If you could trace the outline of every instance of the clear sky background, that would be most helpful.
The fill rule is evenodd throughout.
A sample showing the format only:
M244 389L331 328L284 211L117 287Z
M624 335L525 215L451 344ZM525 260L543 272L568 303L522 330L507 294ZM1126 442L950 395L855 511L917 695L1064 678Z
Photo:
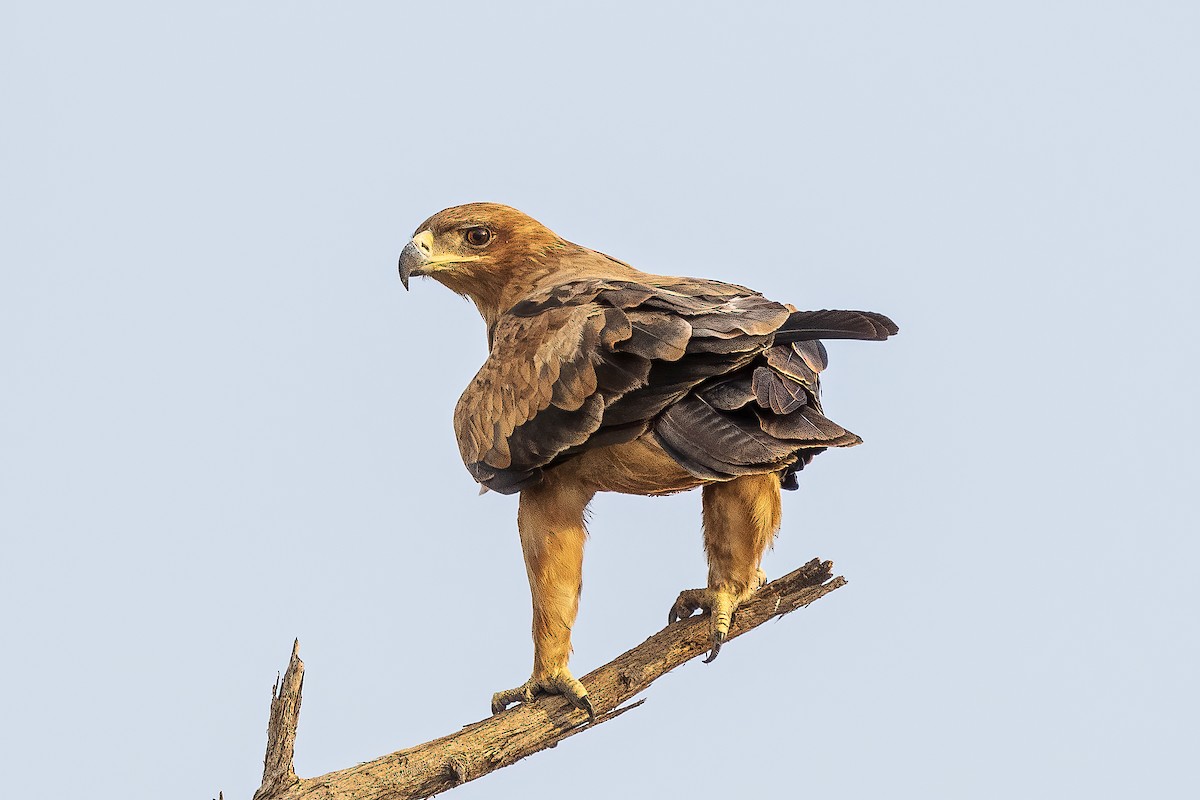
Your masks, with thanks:
M867 444L819 457L784 501L784 528L764 567L775 577L816 556L830 558L851 583L811 608L728 645L714 664L691 663L653 685L641 710L453 793L454 798L602 798L649 795L973 798L1183 796L1196 790L1197 651L1197 300L1200 296L1200 5L1183 2L783 3L779 4L6 3L0 12L2 253L0 295L0 753L6 794L22 798L248 798L259 782L270 686L298 635L308 669L295 766L312 777L450 732L486 714L491 692L523 682L530 668L529 601L511 497L477 496L452 439L451 408L485 356L484 328L471 305L429 281L402 292L395 259L417 223L443 207L481 199L513 204L571 239L653 271L728 279L805 308L858 307L891 314L903 332L889 343L831 342L825 409ZM658 630L678 590L704 583L697 492L660 500L603 495L595 501L573 667L580 676Z

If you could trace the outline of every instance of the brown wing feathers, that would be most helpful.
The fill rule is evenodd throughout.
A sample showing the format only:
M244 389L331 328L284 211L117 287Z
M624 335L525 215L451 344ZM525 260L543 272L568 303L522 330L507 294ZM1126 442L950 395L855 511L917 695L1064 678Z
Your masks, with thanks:
M712 479L726 479L737 475L785 467L794 455L795 446L764 433L753 414L720 412L698 395L689 395L669 407L654 424L654 432L661 445L682 466L697 477Z
M759 366L754 369L751 382L751 389L759 406L766 409L777 415L787 415L797 410L809 401L803 385L765 366Z
M820 415L817 374L827 363L816 333L832 338L885 338L896 329L886 317L866 312L794 312L745 288L713 282L680 280L673 285L651 286L629 282L593 280L565 284L515 305L496 325L491 356L461 398L454 417L463 457L475 479L495 490L509 494L539 480L542 469L585 449L633 440L652 426L658 441L684 468L701 478L719 479L806 463L805 449L856 444L858 438Z
M775 346L755 360L756 366L738 371L733 377L705 386L670 406L655 422L653 430L660 444L683 466L698 477L721 479L794 467L801 468L815 448L860 444L860 438L824 417L819 410L817 375L799 358L794 359L809 373L801 380L773 368L772 362L790 364L792 345Z

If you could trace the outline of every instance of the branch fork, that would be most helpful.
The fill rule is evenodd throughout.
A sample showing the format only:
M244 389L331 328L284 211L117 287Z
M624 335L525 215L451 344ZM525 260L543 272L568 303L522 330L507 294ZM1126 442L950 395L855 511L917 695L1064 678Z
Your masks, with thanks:
M588 725L586 715L560 696L545 696L471 724L454 733L348 768L305 780L296 775L293 762L305 666L298 654L298 640L294 643L288 667L273 686L262 784L252 800L406 800L429 797L510 765L534 753L554 747L562 740L610 721L641 705L645 699L623 705L667 672L708 651L710 643L708 621L696 616L670 625L583 678L596 711L596 721ZM768 621L806 606L846 584L844 577L832 577L832 562L816 559L768 584L738 609L726 641L732 640Z

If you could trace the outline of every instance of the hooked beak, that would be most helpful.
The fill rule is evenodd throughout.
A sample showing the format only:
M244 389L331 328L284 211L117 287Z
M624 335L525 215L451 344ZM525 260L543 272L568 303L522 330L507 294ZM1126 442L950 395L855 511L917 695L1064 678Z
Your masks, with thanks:
M424 230L417 234L402 250L399 261L399 271L402 283L407 291L409 276L427 276L435 273L454 269L463 264L480 260L481 256L453 252L438 254L434 254L434 235L430 230Z
M427 230L419 233L403 248L399 258L399 273L402 284L407 292L409 288L409 277L414 276L426 275L425 268L429 263L433 240L433 234Z

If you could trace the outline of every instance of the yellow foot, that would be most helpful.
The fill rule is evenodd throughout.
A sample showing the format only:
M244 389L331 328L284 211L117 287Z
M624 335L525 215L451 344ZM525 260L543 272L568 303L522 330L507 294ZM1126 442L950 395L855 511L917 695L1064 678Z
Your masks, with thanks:
M586 690L582 683L574 678L567 669L563 668L556 673L540 678L535 675L522 685L512 689L495 693L492 698L491 709L493 714L499 713L514 703L529 703L540 693L564 695L575 708L586 711L590 723L595 721L595 712Z
M727 637L734 613L739 605L766 582L765 574L759 569L757 585L743 592L711 588L683 590L669 611L668 624L690 617L699 609L710 615L710 653L703 663L709 663L715 659Z

